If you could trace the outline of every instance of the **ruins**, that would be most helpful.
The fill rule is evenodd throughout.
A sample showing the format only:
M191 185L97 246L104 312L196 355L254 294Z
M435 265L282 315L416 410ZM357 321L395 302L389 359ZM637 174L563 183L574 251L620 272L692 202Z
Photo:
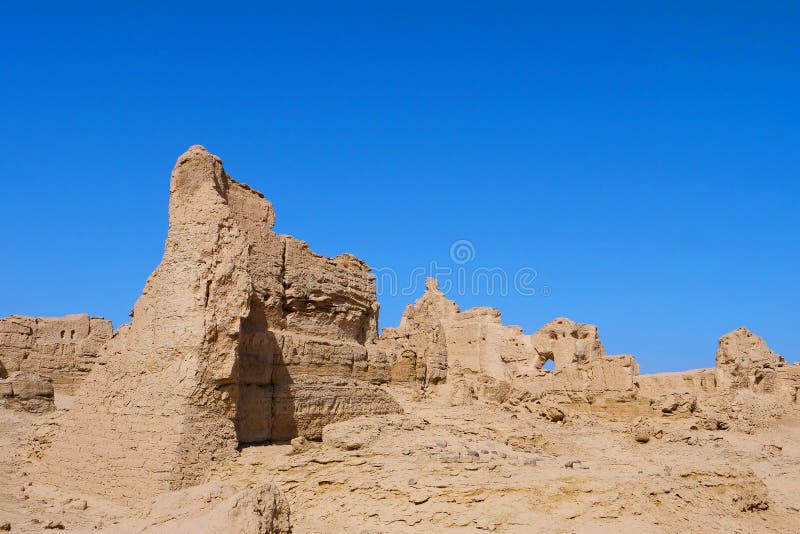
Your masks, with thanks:
M800 422L800 365L787 362L745 327L720 338L715 368L643 375L633 354L607 355L597 327L560 317L529 334L519 327L503 325L498 309L479 307L463 311L429 278L424 295L407 307L398 326L378 332L379 304L371 268L351 254L323 258L297 238L274 233L274 207L262 194L228 176L218 157L195 145L179 157L170 179L169 228L162 260L146 283L129 322L112 332L111 322L85 315L50 318L9 317L0 320L0 420L7 431L0 441L0 476L0 529L22 532L56 529L120 532L319 532L351 530L406 532L410 530L571 531L599 527L608 530L789 530L800 517ZM59 407L58 396L71 400Z
M89 372L97 357L100 349L111 336L113 328L110 322L103 319L81 314L55 318L35 318L20 316L12 316L0 319L0 379L8 377L10 373L19 372L37 373L49 377L58 390L66 394L74 393L83 377Z
M119 328L99 356L103 364L85 379L72 408L63 418L62 429L45 458L47 472L77 486L93 488L124 500L138 500L199 482L212 464L246 444L286 440L299 436L320 437L323 425L357 415L396 413L401 410L395 401L377 386L390 378L384 353L370 344L377 335L377 304L373 276L361 261L346 255L331 259L314 254L303 241L273 233L274 211L264 196L228 177L219 159L196 145L180 157L171 177L168 235L162 262L150 277L133 311L131 323Z

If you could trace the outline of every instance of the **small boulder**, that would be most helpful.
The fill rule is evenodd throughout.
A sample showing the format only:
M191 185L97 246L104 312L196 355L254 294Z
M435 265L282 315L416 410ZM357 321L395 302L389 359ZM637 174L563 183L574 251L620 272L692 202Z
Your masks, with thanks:
M291 440L292 454L297 454L306 451L309 447L309 443L307 439L303 436L299 436Z
M565 415L563 411L559 408L553 405L547 405L542 407L540 414L543 417L553 422L559 422L565 420Z
M650 400L650 404L653 408L665 415L682 414L688 414L692 413L696 410L697 404L696 396L685 393L669 393Z
M639 417L630 428L630 432L633 436L635 441L639 443L648 443L652 437L655 437L656 431L652 425L645 419Z

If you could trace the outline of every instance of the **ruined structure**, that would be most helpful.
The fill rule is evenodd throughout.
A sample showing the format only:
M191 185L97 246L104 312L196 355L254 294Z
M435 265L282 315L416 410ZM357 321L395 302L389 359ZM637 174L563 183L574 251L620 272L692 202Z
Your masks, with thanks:
M420 299L407 307L397 328L385 328L378 343L386 352L392 366L392 381L415 381L423 385L441 383L447 378L448 368L454 367L500 379L511 377L517 368L526 364L533 354L530 340L519 327L507 327L502 324L499 311L492 308L475 308L462 312L456 304L445 296L435 279L429 278L426 282L426 291Z
M72 485L91 488L99 493L131 501L198 482L213 463L233 454L238 445L285 440L301 435L318 439L325 424L357 415L400 412L397 402L376 386L390 378L384 352L371 343L377 335L378 304L370 268L350 254L330 259L314 254L302 241L273 233L273 206L259 193L227 176L218 157L195 145L179 158L170 181L170 223L163 259L149 279L133 311L132 323L120 327L101 354L102 365L88 376L45 459L45 471Z
M744 327L740 327L720 338L718 351L716 355L717 383L720 387L731 388L746 388L766 392L775 392L777 388L777 378L780 371L786 364L784 358L771 350L763 339L754 334Z
M654 397L674 393L684 393L702 397L707 397L724 393L735 393L739 391L746 391L773 396L781 402L793 404L800 400L800 365L789 365L784 358L771 350L763 339L744 327L740 327L721 337L716 355L716 367L679 372L644 375L637 378L637 385L642 396Z
M84 314L77 314L54 318L15 316L0 319L0 378L5 378L11 374L19 371L39 374L50 378L58 393L73 394L83 377L91 370L102 347L111 336L113 330L111 322Z
M635 393L634 379L638 374L638 365L631 355L607 357L595 326L560 318L554 320L532 335L525 335L519 326L503 326L499 310L480 307L461 312L458 306L444 295L435 279L428 279L424 295L406 309L398 327L384 329L378 343L385 349L392 366L392 381L415 382L423 386L443 382L454 369L457 377L453 394L463 404L472 390L477 397L482 390L492 397L498 397L497 388L508 390L514 384L538 394L557 393L566 395L573 400L588 400L607 393L631 395ZM465 382L465 374L484 377L476 383ZM551 359L555 366L554 372L543 371L542 366ZM507 386L498 385L496 381L507 382Z
M534 368L541 369L548 360L553 361L555 369L565 369L569 367L578 367L588 362L605 358L605 349L600 341L597 327L593 325L576 323L567 318L562 317L552 321L532 335L532 342L537 358L534 363Z
M532 335L502 323L499 310L481 307L461 311L430 278L422 297L407 307L399 326L377 335L378 303L370 267L348 253L330 259L313 253L303 241L273 232L274 208L261 194L227 176L218 157L195 145L179 158L171 177L168 234L162 261L149 278L128 323L112 335L110 323L83 315L54 319L11 317L0 321L0 531L201 532L283 533L294 532L506 531L795 531L800 508L799 465L800 365L788 363L757 336L743 327L721 337L715 368L643 376L633 355L608 356L595 326L557 317ZM53 405L58 393L75 396L72 405Z
M38 373L17 371L13 373L8 377L0 380L0 405L6 408L22 410L35 413L47 412L54 408L54 389L51 379Z
M392 367L392 381L403 383L411 382L424 387L445 382L451 378L448 390L452 405L466 405L479 398L502 402L515 394L539 398L547 397L556 402L572 404L595 404L628 402L638 399L646 402L625 406L626 413L649 412L647 400L669 403L674 394L684 394L688 398L707 397L738 389L774 394L793 403L797 401L800 384L800 366L788 366L784 359L769 349L763 339L742 327L720 338L716 368L640 376L638 363L632 355L607 355L596 326L574 322L567 318L554 319L532 335L525 335L519 327L502 325L499 311L491 308L474 308L463 312L442 293L435 279L429 279L422 297L406 309L398 328L385 328L378 342L385 349ZM553 372L542 369L547 360L555 363Z

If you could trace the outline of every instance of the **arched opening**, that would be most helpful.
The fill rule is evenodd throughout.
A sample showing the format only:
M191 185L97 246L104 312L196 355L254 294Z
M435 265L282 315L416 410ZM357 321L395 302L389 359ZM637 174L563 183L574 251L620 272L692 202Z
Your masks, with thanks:
M538 356L534 364L534 368L538 370L555 371L554 352L538 352Z

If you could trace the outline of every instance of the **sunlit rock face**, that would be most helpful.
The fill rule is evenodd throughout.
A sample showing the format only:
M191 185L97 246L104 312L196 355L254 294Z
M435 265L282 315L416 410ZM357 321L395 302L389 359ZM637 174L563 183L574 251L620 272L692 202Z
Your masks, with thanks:
M82 314L75 314L62 317L39 317L13 316L0 319L0 378L4 378L15 372L33 372L50 378L59 393L72 394L95 363L100 350L112 334L113 329L110 321Z
M378 305L370 267L349 254L330 259L313 253L304 242L273 232L274 208L261 194L227 176L220 159L195 145L179 158L171 176L168 235L162 262L149 278L133 312L132 322L119 328L100 355L101 365L86 378L71 410L65 417L55 444L46 454L45 463L51 477L104 494L132 501L198 482L213 462L231 455L240 445L302 437L319 438L324 424L360 415L393 413L401 411L395 400L376 386L390 378L384 353L371 343L377 335Z

